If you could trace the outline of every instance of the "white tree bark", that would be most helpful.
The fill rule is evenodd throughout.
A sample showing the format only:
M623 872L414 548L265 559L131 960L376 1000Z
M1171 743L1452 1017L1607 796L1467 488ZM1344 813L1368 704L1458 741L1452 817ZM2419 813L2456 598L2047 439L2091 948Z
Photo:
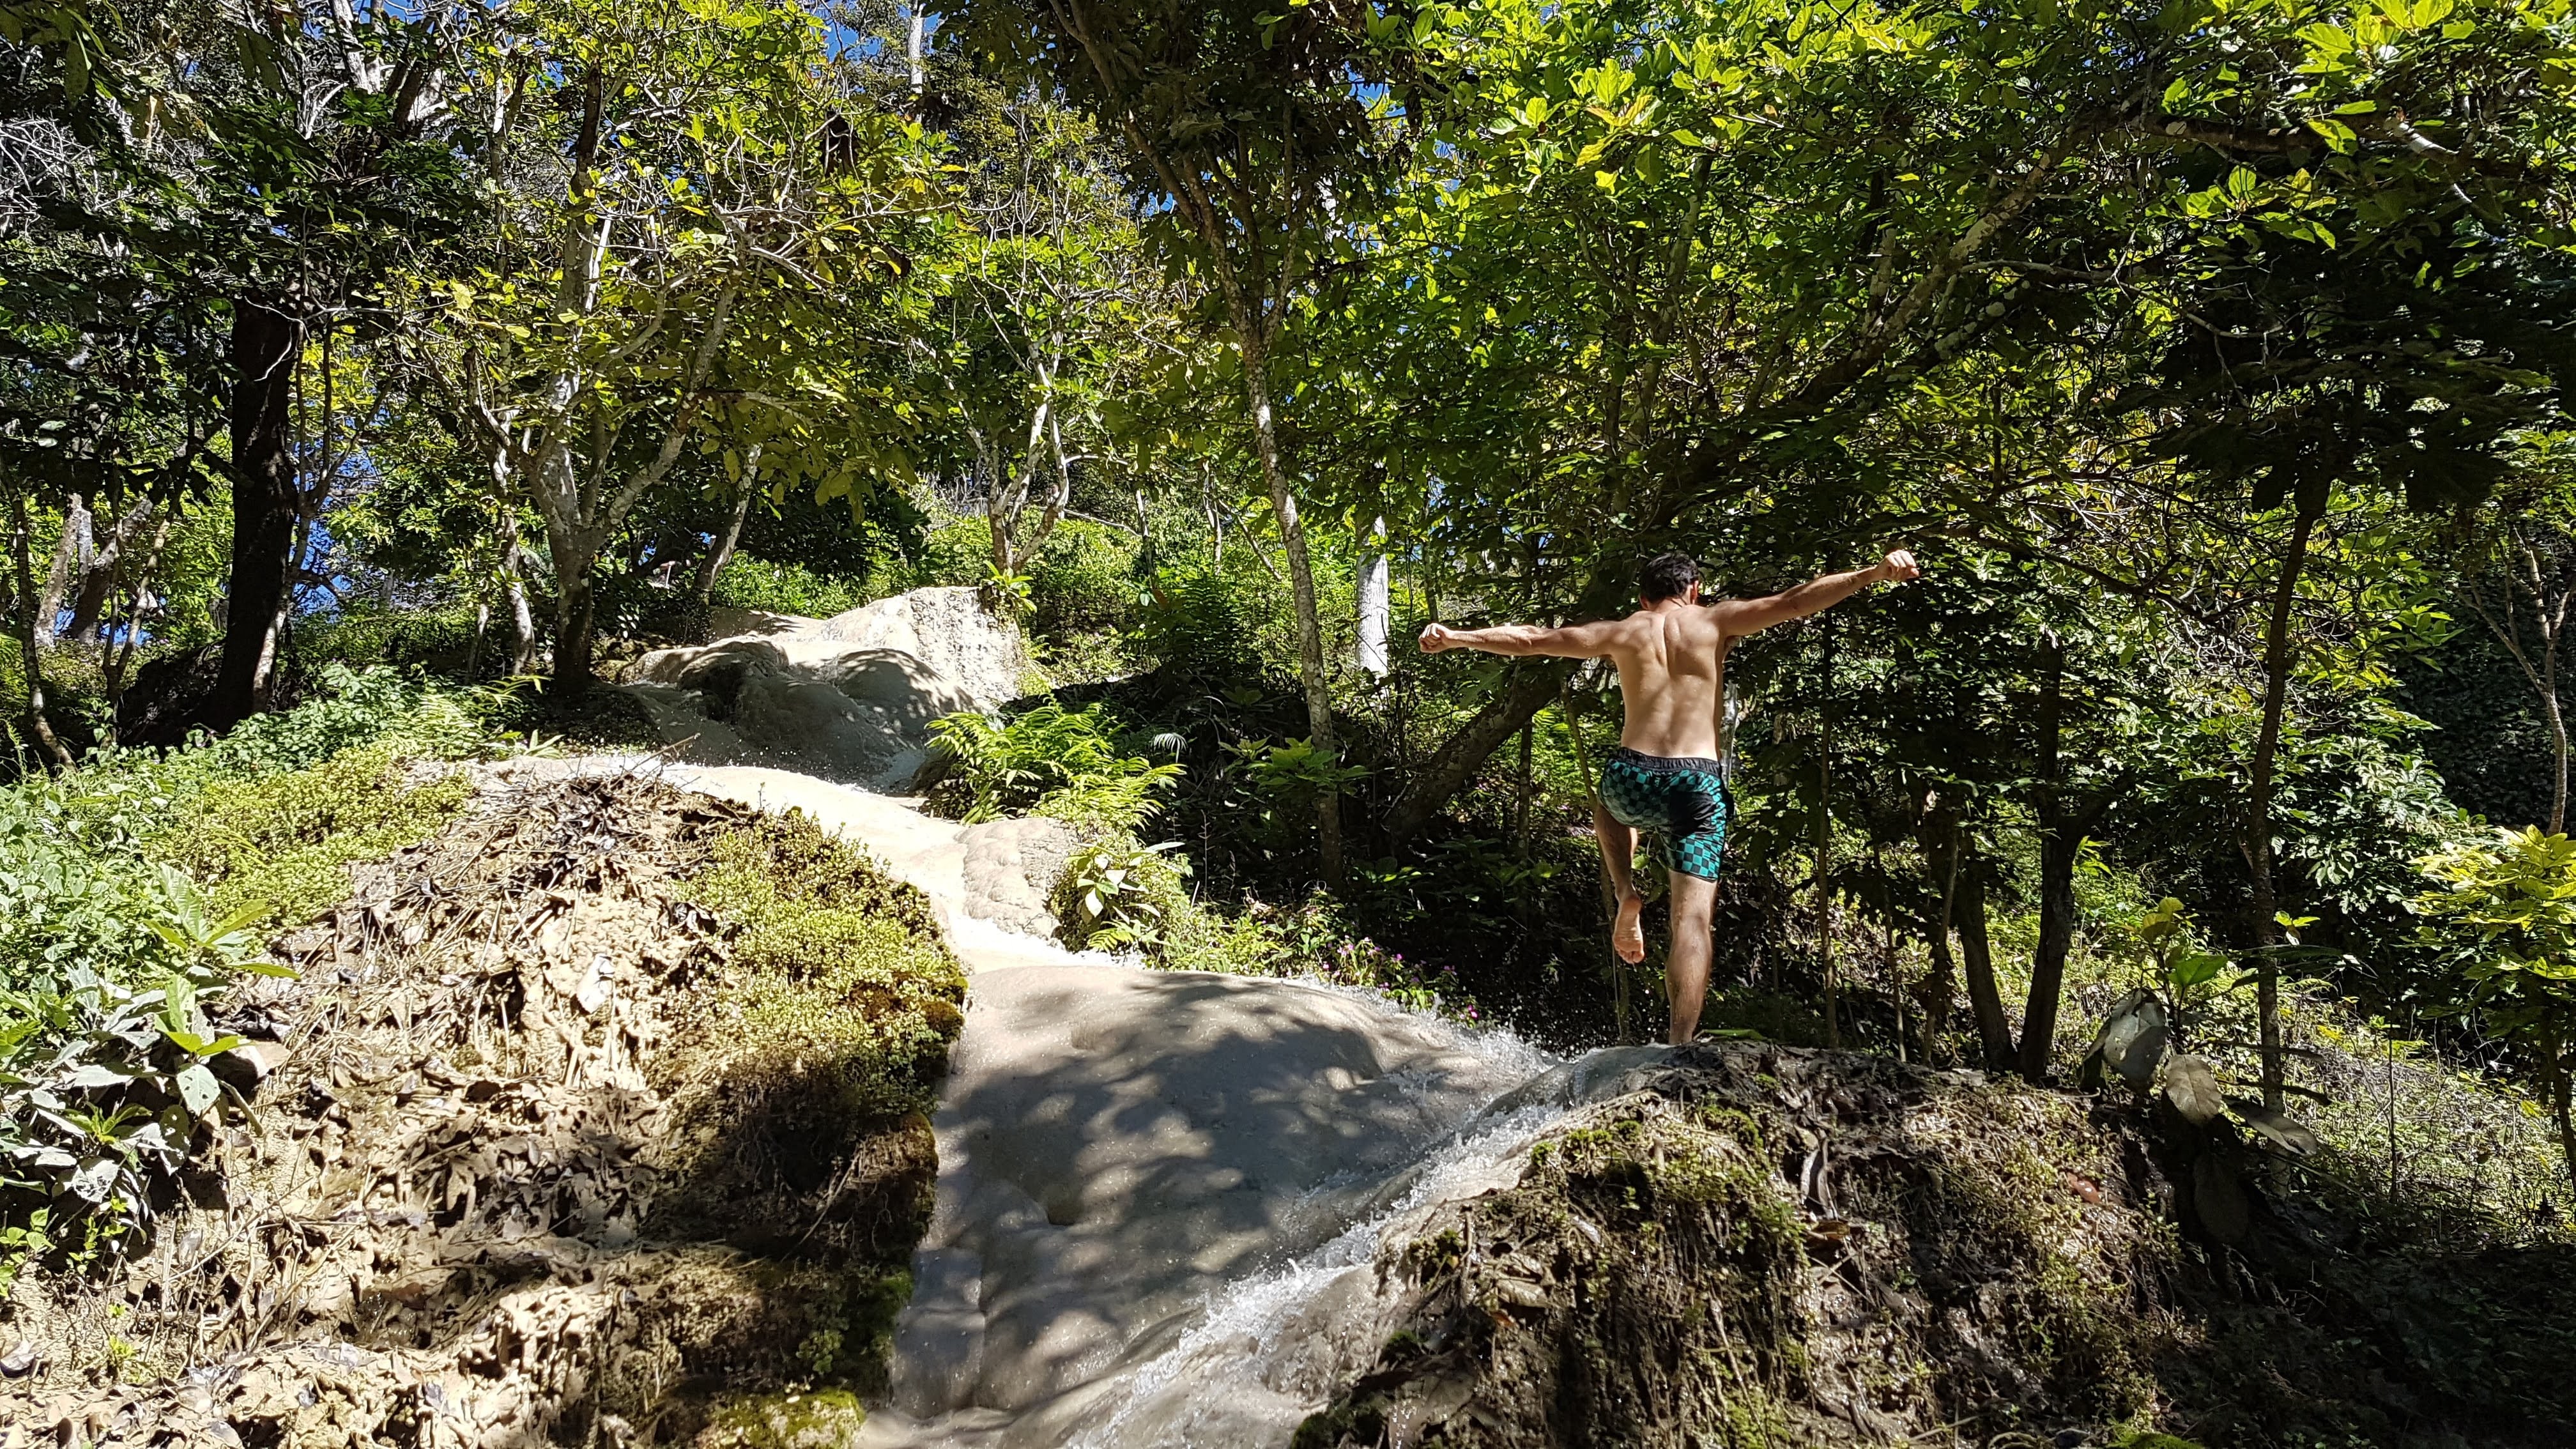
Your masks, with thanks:
M1371 541L1381 550L1370 555L1360 575L1358 601L1358 667L1374 676L1383 677L1390 671L1389 638L1391 619L1390 575L1389 557L1383 552L1385 524L1381 517L1371 527Z

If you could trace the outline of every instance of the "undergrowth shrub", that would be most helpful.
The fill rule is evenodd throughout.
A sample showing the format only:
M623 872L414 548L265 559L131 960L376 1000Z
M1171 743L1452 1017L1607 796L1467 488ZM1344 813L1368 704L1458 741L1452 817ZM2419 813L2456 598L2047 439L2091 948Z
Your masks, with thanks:
M405 760L465 753L479 738L473 700L389 673L335 667L325 673L326 696L175 751L100 751L61 777L32 776L0 794L0 1280L37 1253L79 1262L112 1250L151 1215L154 1198L184 1163L221 1094L206 1062L238 1043L209 1027L205 1013L242 971L267 971L262 925L299 923L348 891L347 864L429 837L461 806L471 788L458 777L407 785Z
M306 620L298 627L297 652L306 659L328 659L343 667L361 668L369 666L458 668L477 654L475 613L461 601L420 610L359 607L332 618ZM506 667L509 651L506 620L485 620L477 665Z
M1263 660L1255 651L1263 606L1276 603L1275 590L1261 590L1238 571L1199 567L1166 569L1156 577L1137 623L1140 646L1175 678L1239 688L1263 675Z
M1064 520L1029 565L1035 628L1051 638L1113 632L1127 628L1136 613L1138 590L1133 580L1137 551L1131 536L1112 528L1082 520Z
M989 578L990 527L981 515L968 515L952 519L925 532L911 587L956 586L980 586Z
M334 663L321 670L322 694L286 712L251 716L221 739L161 757L164 770L193 770L208 779L225 773L303 769L357 746L383 742L407 758L454 758L474 751L483 741L484 727L478 713L484 695L439 687L388 668L356 668ZM141 757L126 753L114 759L130 763Z
M1062 937L1072 949L1133 950L1158 968L1314 980L1366 989L1413 1008L1475 1022L1482 1014L1451 968L1428 969L1358 933L1337 904L1321 894L1285 911L1252 899L1240 915L1226 916L1193 899L1186 883L1190 867L1175 841L1149 846L1123 831L1087 844L1072 857L1050 900Z
M1004 721L972 711L953 714L932 722L932 733L946 773L928 796L933 808L970 824L1033 813L1101 832L1133 830L1161 809L1160 794L1182 773L1178 763L1155 763L1123 746L1121 725L1102 703L1071 711L1052 701Z
M796 563L775 563L746 554L736 554L717 576L710 598L713 605L825 619L865 604L882 595L876 587L880 579L830 576Z

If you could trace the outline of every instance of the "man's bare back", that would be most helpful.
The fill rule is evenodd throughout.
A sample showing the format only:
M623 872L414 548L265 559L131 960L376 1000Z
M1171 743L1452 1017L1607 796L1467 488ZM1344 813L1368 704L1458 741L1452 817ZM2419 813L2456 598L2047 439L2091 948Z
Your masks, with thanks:
M1623 618L1561 627L1513 625L1462 631L1435 624L1424 629L1419 645L1426 653L1466 648L1506 655L1611 659L1618 670L1625 712L1620 748L1605 765L1595 807L1596 834L1619 901L1612 930L1614 951L1629 963L1643 960L1642 899L1630 878L1639 829L1646 831L1672 876L1674 939L1667 974L1675 1045L1693 1035L1707 983L1715 878L1731 806L1718 762L1725 659L1736 639L1779 623L1809 616L1876 582L1911 580L1921 574L1910 553L1897 549L1872 568L1827 575L1769 597L1700 604L1697 564L1677 554L1649 561L1641 578L1641 607Z

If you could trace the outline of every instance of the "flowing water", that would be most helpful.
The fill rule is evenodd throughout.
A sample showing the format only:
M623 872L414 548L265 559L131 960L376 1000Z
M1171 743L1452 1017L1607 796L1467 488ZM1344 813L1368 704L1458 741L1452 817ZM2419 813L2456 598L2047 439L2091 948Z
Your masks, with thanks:
M940 1204L917 1257L917 1292L898 1329L893 1403L874 1417L863 1443L887 1445L1124 1446L1278 1443L1377 1347L1375 1255L1388 1228L1433 1203L1509 1182L1529 1142L1560 1108L1482 1109L1554 1065L1510 1036L1469 1031L1350 992L1303 983L1095 966L1027 966L978 974L936 1127L941 1149Z
M870 1414L861 1445L1011 1449L1284 1445L1299 1421L1372 1360L1390 1326L1398 1284L1380 1270L1381 1249L1402 1244L1437 1205L1513 1183L1534 1139L1578 1104L1617 1091L1659 1051L1627 1048L1562 1063L1503 1032L1468 1029L1358 992L1303 982L1136 969L993 928L960 891L962 831L875 795L773 770L713 769L674 774L680 784L772 806L793 804L875 849L938 904L971 977L966 1022L934 1122L941 1165L935 1218L916 1255L914 1296L898 1324L890 1402Z

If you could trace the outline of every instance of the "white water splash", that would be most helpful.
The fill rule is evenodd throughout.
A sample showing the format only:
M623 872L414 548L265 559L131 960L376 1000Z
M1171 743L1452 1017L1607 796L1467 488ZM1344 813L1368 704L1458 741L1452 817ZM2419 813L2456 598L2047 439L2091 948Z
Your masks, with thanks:
M1391 1299L1391 1286L1366 1281L1391 1227L1437 1205L1513 1184L1531 1145L1569 1109L1534 1105L1476 1125L1431 1152L1400 1197L1311 1252L1219 1290L1176 1344L1112 1375L1112 1398L1092 1410L1095 1423L1066 1441L1069 1449L1178 1449L1221 1442L1214 1434L1240 1435L1250 1428L1244 1410L1253 1407L1283 1439L1297 1419L1278 1417L1283 1408L1298 1416L1318 1408L1342 1373L1362 1367L1382 1336L1374 1309ZM1337 1288L1349 1289L1325 1316L1312 1312Z

